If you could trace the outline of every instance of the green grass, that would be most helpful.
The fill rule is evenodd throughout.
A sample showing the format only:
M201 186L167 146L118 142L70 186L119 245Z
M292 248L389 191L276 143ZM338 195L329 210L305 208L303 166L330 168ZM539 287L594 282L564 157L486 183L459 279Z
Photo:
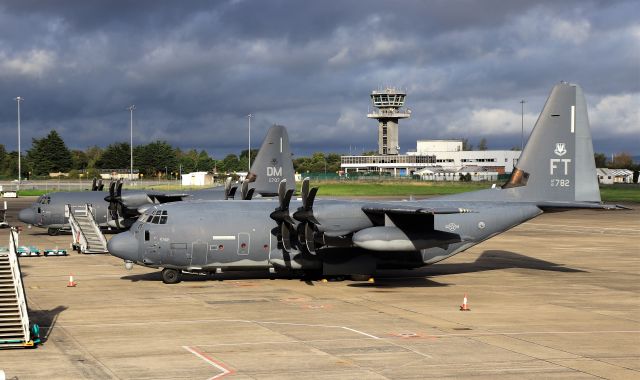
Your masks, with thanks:
M617 185L604 185L600 186L600 191L602 200L606 202L627 202L640 203L640 185L636 184L621 184Z
M18 191L18 196L38 196L46 194L51 192L50 190L30 189L26 190L22 190Z
M328 181L324 182L320 181L311 184L319 187L318 196L343 197L365 196L363 197L388 196L405 197L412 196L432 196L454 194L490 188L492 183L484 182L479 183L457 182L429 182L407 181L352 181L346 182ZM625 202L640 203L640 185L632 184L621 184L619 185L602 185L600 189L602 200L606 202ZM19 196L39 196L52 191L29 189L19 191ZM153 188L157 190L189 190L185 187L181 189L177 186L158 186Z
M319 187L319 196L408 196L412 195L417 196L429 196L454 194L489 188L492 187L490 183L435 182L381 181L377 182L364 181L360 182L318 182L311 185Z

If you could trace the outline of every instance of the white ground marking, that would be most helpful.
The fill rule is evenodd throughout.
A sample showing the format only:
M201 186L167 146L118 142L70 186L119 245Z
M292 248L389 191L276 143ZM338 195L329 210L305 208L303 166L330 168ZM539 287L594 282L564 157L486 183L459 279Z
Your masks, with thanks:
M210 358L202 353L191 347L185 346L181 346L186 350L203 360L214 367L223 372L208 379L209 380L219 379L225 376L233 373L233 370L226 367L221 363L215 361L214 359Z

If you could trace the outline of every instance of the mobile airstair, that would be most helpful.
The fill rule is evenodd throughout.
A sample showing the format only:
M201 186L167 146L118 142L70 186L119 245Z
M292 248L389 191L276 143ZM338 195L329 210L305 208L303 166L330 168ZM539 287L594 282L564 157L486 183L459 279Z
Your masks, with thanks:
M99 227L95 221L95 214L93 208L89 203L83 206L79 206L65 205L65 214L68 218L72 234L72 248L83 254L90 253L107 253L107 242Z
M12 227L10 231L9 251L0 251L0 348L33 347L39 343L39 327L36 325L30 326L27 308L27 303L17 254L18 240L18 233L16 229Z

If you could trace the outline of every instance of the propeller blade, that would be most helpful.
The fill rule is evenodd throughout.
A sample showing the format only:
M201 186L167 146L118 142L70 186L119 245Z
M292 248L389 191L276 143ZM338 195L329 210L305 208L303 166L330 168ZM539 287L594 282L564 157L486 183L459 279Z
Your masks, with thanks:
M91 191L97 191L98 187L97 186L97 179L94 177L92 182Z
M279 203L281 207L284 203L284 198L286 194L286 179L284 179L280 181L278 188L278 193Z
M230 196L232 179L231 177L226 177L224 188L225 200L228 200Z
M292 231L290 229L288 224L284 223L279 223L280 228L282 237L282 241L283 249L288 252L292 251L292 247L291 240Z
M98 189L96 190L100 191L103 191L104 187L104 185L102 179L99 179L98 182Z
M253 195L255 191L255 188L252 188L248 190L246 196L245 194L244 200L251 200Z
M317 193L318 191L318 187L313 187L315 188L312 188L307 197L307 201L304 205L305 209L312 210L314 201Z
M249 190L248 185L249 185L249 181L246 180L242 182L241 189L241 199L245 200Z
M233 199L234 197L238 187L236 186L232 186L229 192L228 197L228 198Z
M305 177L307 178L304 178L301 188L301 193L302 201L303 205L306 204L307 197L309 193L309 181L310 181L309 177Z
M305 244L308 250L311 254L315 254L316 252L315 237L315 232L311 224L309 223L305 223Z
M294 224L295 223L289 214L289 204L294 191L293 189L288 189L284 195L280 205L270 214L270 218L280 223L282 221L286 222L290 224Z
M119 180L117 183L116 195L119 199L121 197L122 193L123 182Z

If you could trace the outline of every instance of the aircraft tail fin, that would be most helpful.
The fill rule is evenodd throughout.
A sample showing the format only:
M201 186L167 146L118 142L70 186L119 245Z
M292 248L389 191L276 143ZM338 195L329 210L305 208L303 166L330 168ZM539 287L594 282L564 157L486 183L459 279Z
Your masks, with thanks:
M509 181L501 187L506 191L508 199L546 203L597 202L601 201L595 165L594 155L586 104L582 89L578 85L562 82L553 88L538 119Z
M252 165L248 178L252 182L249 188L255 188L255 192L264 196L277 196L279 183L286 178L287 189L295 189L295 180L292 156L289 143L287 130L284 126L274 125L269 130Z

